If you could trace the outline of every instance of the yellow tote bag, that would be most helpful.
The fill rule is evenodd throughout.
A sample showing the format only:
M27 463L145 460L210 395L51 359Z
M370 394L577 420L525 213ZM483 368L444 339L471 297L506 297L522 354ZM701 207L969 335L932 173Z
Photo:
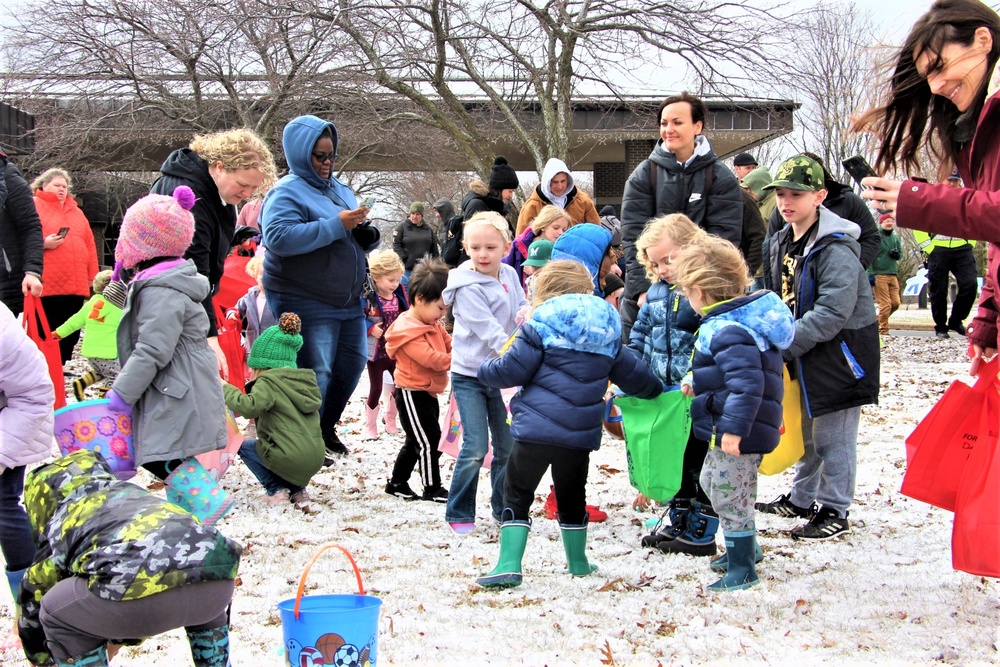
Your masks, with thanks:
M783 367L784 386L782 434L776 449L771 453L764 455L758 470L762 475L774 475L782 472L799 461L804 454L804 443L802 433L801 391L799 383L791 380L787 366Z

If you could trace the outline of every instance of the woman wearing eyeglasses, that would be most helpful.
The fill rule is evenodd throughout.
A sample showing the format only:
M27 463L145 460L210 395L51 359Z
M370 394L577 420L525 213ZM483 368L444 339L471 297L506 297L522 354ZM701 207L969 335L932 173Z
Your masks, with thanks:
M192 212L196 224L194 238L184 257L194 261L198 272L210 279L211 293L203 303L210 322L208 340L219 361L220 372L227 373L228 367L217 338L217 327L213 298L223 274L225 261L235 232L237 214L236 205L268 186L274 179L275 167L272 155L264 141L250 130L237 129L195 137L188 147L175 150L167 157L160 170L161 175L151 188L150 193L170 196L179 185L189 186L197 197Z
M367 222L368 207L358 207L354 191L333 175L339 137L335 125L312 115L292 119L283 130L282 145L290 173L282 178L266 196L260 217L265 253L263 282L269 305L277 318L282 312L293 311L301 317L303 345L298 354L298 366L315 370L323 402L320 410L322 431L328 454L348 454L335 428L367 362L367 324L360 295L366 278L365 253L379 244L380 233Z

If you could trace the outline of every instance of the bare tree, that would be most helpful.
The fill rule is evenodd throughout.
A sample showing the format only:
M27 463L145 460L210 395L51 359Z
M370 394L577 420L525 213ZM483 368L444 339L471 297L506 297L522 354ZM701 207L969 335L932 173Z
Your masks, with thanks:
M499 131L528 150L539 172L550 157L569 159L573 118L572 101L584 88L617 95L625 85L643 79L646 87L665 71L685 70L697 79L695 87L709 92L754 77L754 66L743 61L762 62L764 47L779 36L785 21L752 2L627 0L560 1L510 0L474 2L451 0L383 0L371 2L342 1L334 11L326 3L316 3L307 15L328 21L344 31L358 47L357 59L347 63L349 68L367 71L381 87L410 99L413 108L386 115L386 121L408 120L445 132L474 170L485 174L494 156L493 139ZM725 67L738 60L740 68ZM303 9L297 2L288 10ZM524 114L530 107L537 115Z

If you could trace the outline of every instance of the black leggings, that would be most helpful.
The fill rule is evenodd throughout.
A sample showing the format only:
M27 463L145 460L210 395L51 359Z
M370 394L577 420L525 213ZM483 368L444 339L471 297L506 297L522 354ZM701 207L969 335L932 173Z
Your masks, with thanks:
M527 522L537 486L547 469L551 466L560 521L564 525L583 525L586 513L586 484L589 467L590 451L536 443L527 443L515 440L507 463L504 493L505 506L513 511L514 520Z
M56 296L43 296L40 301L50 327L53 331L60 326L81 309L86 301L86 297L73 295L60 295ZM75 331L59 341L61 356L63 364L71 359L74 347L80 336L80 331Z

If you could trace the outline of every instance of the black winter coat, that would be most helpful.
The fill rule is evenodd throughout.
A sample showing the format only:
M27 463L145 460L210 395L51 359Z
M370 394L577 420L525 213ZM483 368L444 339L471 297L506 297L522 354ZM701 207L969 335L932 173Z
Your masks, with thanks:
M406 271L412 271L416 263L427 254L433 257L439 257L439 252L434 232L430 226L425 222L418 226L414 224L409 220L405 220L395 228L392 235L392 245L393 249L403 262Z
M209 165L199 156L188 148L174 150L167 158L161 168L161 175L151 187L150 193L170 196L178 185L186 185L192 189L197 199L192 211L195 221L195 231L193 240L184 257L193 260L199 274L208 277L211 287L210 294L203 303L209 318L209 337L217 336L217 325L212 300L224 271L225 260L230 250L235 231L237 216L237 207L223 203L217 186L208 169Z
M0 165L3 177L0 181L0 300L16 315L23 310L22 282L27 271L33 272L41 277L43 264L43 241L42 228L29 186L14 166L7 161L6 155L0 152Z

